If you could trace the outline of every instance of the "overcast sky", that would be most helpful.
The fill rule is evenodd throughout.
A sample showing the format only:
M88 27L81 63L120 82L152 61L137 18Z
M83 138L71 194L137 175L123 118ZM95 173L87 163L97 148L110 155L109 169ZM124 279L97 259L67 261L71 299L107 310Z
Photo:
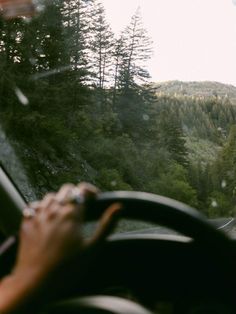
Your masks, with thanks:
M152 76L152 81L163 81L176 79L186 81L211 80L232 84L236 86L236 0L102 0L106 10L107 18L111 25L114 32L118 34L129 22L131 17L140 5L144 24L154 42L154 55L152 60L149 64L149 70Z

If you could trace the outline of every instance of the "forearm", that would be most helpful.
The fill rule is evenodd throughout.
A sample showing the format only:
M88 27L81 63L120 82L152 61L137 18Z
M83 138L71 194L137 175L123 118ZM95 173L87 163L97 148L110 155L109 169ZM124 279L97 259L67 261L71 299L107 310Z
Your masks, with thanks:
M25 272L16 272L4 278L0 283L0 313L3 314L21 313L31 305L33 301L39 297L39 291L44 278L41 274L33 270Z

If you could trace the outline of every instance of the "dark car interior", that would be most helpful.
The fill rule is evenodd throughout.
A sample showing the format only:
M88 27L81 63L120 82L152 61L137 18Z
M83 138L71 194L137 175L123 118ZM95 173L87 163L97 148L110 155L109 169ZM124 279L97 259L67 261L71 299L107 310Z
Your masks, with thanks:
M132 302L137 302L151 311L163 313L235 313L235 298L234 294L235 278L235 268L234 264L236 251L235 242L213 226L197 211L179 202L159 196L140 192L107 192L100 195L94 204L87 204L87 221L96 220L108 204L118 201L124 204L123 216L128 218L148 221L169 227L179 232L183 236L171 235L114 234L108 239L96 254L96 263L89 263L88 268L82 278L76 271L76 258L72 264L74 271L63 282L65 288L63 294L63 301L57 295L58 303L47 310L51 313L88 313L98 313L95 311L105 311L105 313L121 313L127 305L127 313L145 313L145 309L135 307ZM1 262L1 276L9 272L14 259L17 244L17 240L12 241L10 235L16 235L20 217L20 211L24 202L2 168L1 170L0 191L2 203L2 208L8 208L8 216L4 218L4 212L1 211L1 222L6 222L7 231L2 229ZM121 297L131 301L122 305ZM112 311L113 301L115 306Z

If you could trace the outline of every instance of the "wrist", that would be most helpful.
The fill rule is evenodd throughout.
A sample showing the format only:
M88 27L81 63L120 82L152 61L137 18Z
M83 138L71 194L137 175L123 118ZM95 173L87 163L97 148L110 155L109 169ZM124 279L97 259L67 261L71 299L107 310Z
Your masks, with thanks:
M33 288L41 285L46 279L48 275L47 271L41 267L37 265L31 266L33 265L28 266L24 266L16 265L12 272L10 276L14 281L22 282L22 286L26 286L31 287Z
M40 269L34 268L28 269L24 269L16 267L13 272L2 280L0 284L0 313L18 313L18 310L21 314L21 309L27 307L32 303L35 298L40 295L40 291L46 279L45 275Z

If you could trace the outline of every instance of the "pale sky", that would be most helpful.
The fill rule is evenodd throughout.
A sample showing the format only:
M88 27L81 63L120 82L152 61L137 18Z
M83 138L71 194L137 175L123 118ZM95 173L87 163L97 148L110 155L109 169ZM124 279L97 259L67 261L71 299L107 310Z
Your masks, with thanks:
M154 55L148 66L153 81L179 80L188 81L210 80L236 85L236 0L102 0L106 10L107 18L111 25L114 32L118 34L129 22L131 17L135 12L140 5L144 24L154 42Z

